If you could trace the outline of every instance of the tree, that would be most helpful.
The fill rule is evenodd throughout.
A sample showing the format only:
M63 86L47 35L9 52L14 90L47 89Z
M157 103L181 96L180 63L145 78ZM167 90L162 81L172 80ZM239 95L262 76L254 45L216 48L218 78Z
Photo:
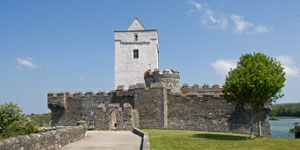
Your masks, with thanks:
M33 121L29 120L27 116L23 114L21 114L22 110L18 105L11 102L9 103L1 104L0 107L0 139L3 138L9 138L7 137L22 135L31 133L36 132L38 132L38 130L35 126Z
M254 131L253 122L254 114L257 114L258 120L258 135L261 136L261 112L263 109L265 104L268 103L275 102L279 98L283 96L281 91L284 86L285 78L285 73L281 64L274 59L269 57L264 54L260 53L256 53L250 54L246 53L240 57L239 61L236 68L231 70L226 77L223 91L226 101L236 103L242 103L249 107L250 113L250 123L251 129L250 134L250 138L253 138L253 129Z

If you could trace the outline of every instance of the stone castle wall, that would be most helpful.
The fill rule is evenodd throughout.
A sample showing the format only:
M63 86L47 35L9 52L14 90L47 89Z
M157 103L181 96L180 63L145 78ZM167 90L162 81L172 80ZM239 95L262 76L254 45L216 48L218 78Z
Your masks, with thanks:
M164 95L164 88L157 87L154 87L150 88L140 88L135 90L135 104L136 108L139 112L139 123L140 127L153 128L164 128L164 113L165 115L164 108L164 100L165 102Z
M225 101L223 96L213 95L202 95L198 93L191 93L187 95L175 94L170 93L168 96L168 128L175 129L189 129L193 130L214 131L227 131L248 134L250 131L250 119L249 114L247 110L245 110L244 106L240 104L231 104ZM268 115L269 111L267 108L263 113L262 121L263 135L266 136L270 136L270 129L268 119ZM255 134L257 130L256 128ZM254 121L257 122L257 120Z
M71 94L67 92L59 93L48 93L48 107L52 110L53 118L53 125L76 125L77 120L83 120L87 122L88 128L102 129L103 130L110 129L111 121L110 117L113 110L115 112L116 118L116 130L130 130L134 127L159 128L184 129L212 131L227 131L241 133L249 133L250 129L250 120L249 113L242 104L233 104L226 102L221 92L222 88L218 85L210 86L206 84L200 87L197 83L191 87L186 84L181 87L179 92L172 91L171 86L164 84L162 80L158 82L148 80L143 83L129 86L128 91L122 86L118 86L117 90L107 93L103 92L99 92L95 94L91 92L82 93L78 92ZM262 121L262 130L264 136L270 136L270 130L268 116L270 109L270 105L266 105L261 117Z
M62 92L58 93L49 93L48 96L48 106L50 110L51 108L52 114L52 125L65 126L72 126L76 125L78 120L83 120L87 122L88 128L94 128L96 117L96 115L98 112L97 106L101 104L105 104L107 105L112 102L112 98L114 94L115 93L111 93L99 92L95 94L92 92L85 92L87 93L83 94L80 92L76 92L73 94L68 93L70 92Z

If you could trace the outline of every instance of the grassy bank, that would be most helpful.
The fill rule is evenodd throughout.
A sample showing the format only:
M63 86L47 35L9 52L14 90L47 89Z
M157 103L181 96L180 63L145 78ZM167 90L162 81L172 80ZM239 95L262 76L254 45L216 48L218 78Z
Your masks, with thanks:
M278 138L264 137L262 138L248 139L248 135L244 135L231 133L215 132L192 131L182 130L174 130L152 129L143 129L143 131L146 131L149 135L151 147L151 150L300 150L300 139Z

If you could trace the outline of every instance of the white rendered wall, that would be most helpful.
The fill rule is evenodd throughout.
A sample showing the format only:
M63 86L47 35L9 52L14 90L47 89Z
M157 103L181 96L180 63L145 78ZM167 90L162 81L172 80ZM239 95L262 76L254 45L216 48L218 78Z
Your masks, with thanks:
M144 83L144 72L149 69L158 69L158 37L157 30L141 30L137 31L114 31L115 49L115 75L114 79L115 89L116 89L118 85L124 85L125 89L128 89L129 85L134 85L137 83ZM139 52L139 58L133 58L133 50L138 48ZM134 34L138 34L138 41L134 41Z

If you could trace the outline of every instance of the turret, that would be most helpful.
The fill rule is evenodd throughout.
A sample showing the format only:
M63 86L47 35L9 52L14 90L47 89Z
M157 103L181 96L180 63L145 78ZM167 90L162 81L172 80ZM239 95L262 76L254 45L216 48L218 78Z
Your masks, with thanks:
M147 87L151 87L151 84L154 83L158 83L158 82L162 84L163 86L171 89L171 92L180 92L180 74L177 70L173 69L171 71L168 69L164 69L163 72L161 72L157 69L156 68L153 72L150 70L146 71L144 74L144 78L146 86Z

